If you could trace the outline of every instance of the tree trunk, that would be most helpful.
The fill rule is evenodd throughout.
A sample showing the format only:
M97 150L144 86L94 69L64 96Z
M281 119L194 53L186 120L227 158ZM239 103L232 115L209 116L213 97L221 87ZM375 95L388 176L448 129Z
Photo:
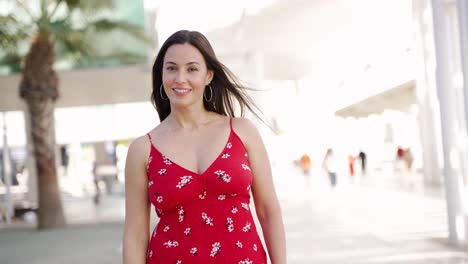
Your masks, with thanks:
M53 68L54 57L53 46L49 36L45 35L41 35L34 40L26 57L25 65L22 78L20 85L20 96L26 101L30 115L32 139L38 177L38 194L39 198L38 219L38 228L40 229L64 227L65 220L58 183L55 155L54 110L55 102L58 97L58 81L57 76Z

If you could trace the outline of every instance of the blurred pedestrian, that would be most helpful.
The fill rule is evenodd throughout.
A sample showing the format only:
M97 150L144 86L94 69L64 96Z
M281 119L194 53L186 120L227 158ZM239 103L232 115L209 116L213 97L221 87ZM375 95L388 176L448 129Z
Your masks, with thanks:
M305 153L300 157L299 164L299 165L301 169L304 174L305 175L309 175L311 167L311 160L309 155Z
M354 165L355 158L354 155L350 155L352 154L348 155L348 163L349 173L351 181L355 180L354 179L355 172Z
M404 150L403 159L405 163L406 168L408 172L411 172L412 170L414 159L412 152L410 148L408 148Z
M310 179L311 161L310 156L306 153L305 153L300 157L299 161L299 165L301 169L304 176L305 181L307 188L310 184Z
M98 162L96 161L93 162L92 171L93 181L95 189L95 193L93 199L95 205L96 203L96 205L100 203L101 194L100 187L100 182L101 178L98 172Z
M367 171L367 167L366 169L367 163L367 157L366 153L362 150L361 149L358 155L359 161L360 159L361 171L362 175L365 176Z
M395 160L395 171L401 172L405 170L404 152L405 152L403 148L400 146L397 147L397 148Z
M334 153L332 148L328 148L325 155L322 163L322 167L323 169L326 173L329 179L331 186L334 187L337 185L337 174L336 161Z

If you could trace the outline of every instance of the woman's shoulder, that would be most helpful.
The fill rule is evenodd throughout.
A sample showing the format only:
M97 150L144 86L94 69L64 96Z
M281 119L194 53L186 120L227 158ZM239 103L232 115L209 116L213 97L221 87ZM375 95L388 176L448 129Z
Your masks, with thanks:
M240 130L238 131L251 130L255 130L257 129L253 122L249 119L245 117L233 117L232 120L232 124L233 128Z
M234 117L236 118L232 118L232 128L234 131L241 139L244 143L248 144L248 143L260 138L260 136L257 127L250 119L243 117Z
M151 142L149 137L149 133L144 135L139 136L132 140L129 146L128 151L128 155L130 155L136 158L146 160L150 153L151 146Z

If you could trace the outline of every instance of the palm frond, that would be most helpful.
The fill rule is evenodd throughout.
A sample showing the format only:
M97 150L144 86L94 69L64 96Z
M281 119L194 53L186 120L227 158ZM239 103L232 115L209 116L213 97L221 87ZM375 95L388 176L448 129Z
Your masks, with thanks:
M7 54L0 58L0 65L7 65L10 69L12 72L16 72L20 70L21 69L22 57L17 53L7 53Z
M95 51L89 38L85 32L74 30L76 31L64 31L63 34L55 34L56 51L59 56L68 58L72 60L79 60L85 57L94 55Z
M98 19L87 24L87 29L92 30L96 32L108 32L118 30L122 31L137 39L142 41L147 44L151 44L151 39L145 34L144 30L142 30L141 26L137 25L124 21L116 21L108 19Z
M145 35L143 30L138 26L130 23L118 21L114 21L107 19L100 19L87 23L85 28L79 29L74 28L69 19L62 19L54 21L50 25L55 39L57 55L75 61L81 65L91 65L99 64L98 60L102 60L102 63L107 64L107 62L112 61L110 64L119 64L114 61L122 63L134 63L141 62L145 59L142 55L123 50L106 52L105 56L95 48L95 41L93 41L96 37L103 38L107 38L101 33L111 33L119 30L145 43L150 43L149 38Z
M19 48L24 41L28 41L36 35L44 33L52 37L55 48L56 59L80 67L103 65L114 65L134 63L141 63L147 59L141 48L143 44L150 44L151 40L145 33L141 25L132 24L130 22L107 18L114 16L112 12L115 5L115 0L41 0L38 7L42 10L32 13L35 9L30 6L28 0L11 0L16 2L16 7L20 14L15 11L12 15L0 16L0 65L6 65L15 71L20 69L23 55ZM112 45L119 44L112 40L119 39L120 34L131 36L130 40L122 45ZM37 17L33 20L23 20L18 18L28 17L28 15L24 16L24 12Z
M63 1L58 0L61 2L65 2L65 3L70 11L73 11L78 10L86 14L92 14L98 12L100 12L104 10L107 11L111 10L115 8L115 4L114 0L98 0L100 1L92 0L61 0Z
M35 17L32 12L28 5L23 1L21 0L17 0L15 1L18 6L26 13L30 20L31 19L33 22L35 19Z
M0 16L0 36L2 36L0 39L0 47L3 52L8 53L16 53L18 43L27 39L31 36L31 31L30 26L25 25L19 21L12 15L8 15L6 16Z

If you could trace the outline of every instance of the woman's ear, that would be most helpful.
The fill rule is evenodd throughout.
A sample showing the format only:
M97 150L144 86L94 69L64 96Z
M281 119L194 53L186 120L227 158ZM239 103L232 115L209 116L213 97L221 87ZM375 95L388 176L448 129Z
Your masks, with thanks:
M214 72L211 70L210 69L207 73L206 81L205 85L209 85L211 82L214 76Z

